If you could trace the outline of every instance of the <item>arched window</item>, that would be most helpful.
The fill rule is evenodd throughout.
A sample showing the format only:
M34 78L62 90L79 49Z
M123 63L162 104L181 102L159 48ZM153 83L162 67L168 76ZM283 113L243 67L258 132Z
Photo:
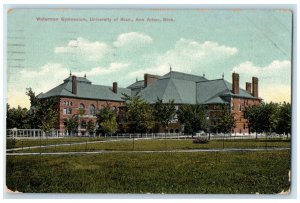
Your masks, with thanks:
M85 108L84 104L80 103L78 110L78 114L81 116L85 115L86 111L85 113Z
M117 112L117 108L114 106L110 108L112 109L112 110L116 112Z
M80 109L84 109L85 107L83 103L80 103L79 107Z
M92 103L90 106L90 115L93 116L95 115L95 107Z

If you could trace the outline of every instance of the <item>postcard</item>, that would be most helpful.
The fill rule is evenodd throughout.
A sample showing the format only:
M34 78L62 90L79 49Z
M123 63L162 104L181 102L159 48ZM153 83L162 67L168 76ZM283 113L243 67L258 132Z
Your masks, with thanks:
M75 9L17 9L7 10L7 56L6 181L7 191L28 193L165 194L289 194L291 189L291 94L293 11L281 9L181 9L170 8L126 9Z

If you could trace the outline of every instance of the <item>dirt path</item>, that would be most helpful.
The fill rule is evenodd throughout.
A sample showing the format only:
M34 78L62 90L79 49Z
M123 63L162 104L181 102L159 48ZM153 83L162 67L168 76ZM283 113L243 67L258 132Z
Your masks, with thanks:
M83 152L52 152L38 153L40 152L34 153L6 153L6 155L11 156L16 156L37 155L74 155L93 154L97 154L118 153L183 153L204 152L236 152L257 151L275 151L286 150L290 150L290 148L249 148L245 149L241 148L227 148L225 149L198 149L178 150L158 150L138 151L131 151L113 150L115 151L109 150L103 150L87 152L81 151Z

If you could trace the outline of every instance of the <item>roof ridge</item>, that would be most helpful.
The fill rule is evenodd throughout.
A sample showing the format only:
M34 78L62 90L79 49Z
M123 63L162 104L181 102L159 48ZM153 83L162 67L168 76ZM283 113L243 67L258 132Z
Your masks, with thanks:
M205 82L207 82L219 80L225 80L221 78L219 79L208 80L208 79L204 81L196 81L196 83Z
M180 93L179 93L178 89L176 85L173 81L172 79L168 80L171 81L173 85L174 86L175 86L176 91L180 98L180 102L184 101L183 100ZM168 85L167 84L167 86L168 86Z
M225 87L226 85L227 90L232 91L230 87L229 88L227 83L229 83L229 84L231 83L225 80L223 80Z

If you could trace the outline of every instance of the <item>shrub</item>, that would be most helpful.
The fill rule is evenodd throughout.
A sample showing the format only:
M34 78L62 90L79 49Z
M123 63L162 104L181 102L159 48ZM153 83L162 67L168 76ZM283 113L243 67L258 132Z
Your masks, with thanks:
M200 144L205 144L209 142L208 138L206 137L198 137L194 139L193 142L193 143Z

